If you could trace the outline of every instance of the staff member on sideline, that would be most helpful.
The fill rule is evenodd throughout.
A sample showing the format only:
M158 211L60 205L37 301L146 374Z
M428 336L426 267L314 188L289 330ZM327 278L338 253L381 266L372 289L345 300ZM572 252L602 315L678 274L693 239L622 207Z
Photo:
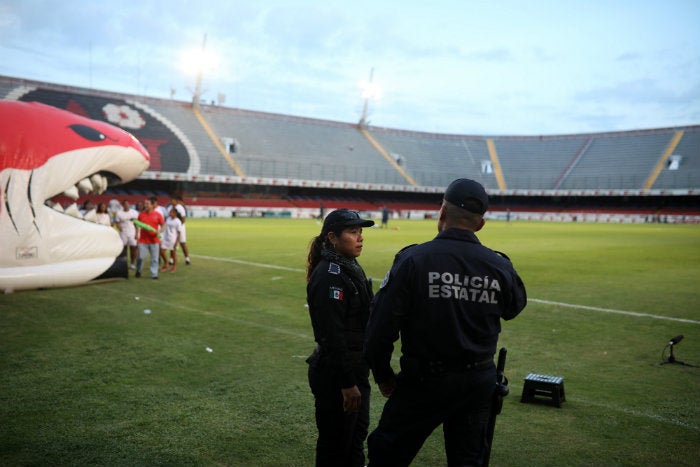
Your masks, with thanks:
M491 397L495 387L496 372L493 360L501 327L500 319L511 320L525 307L527 299L524 285L507 257L482 245L475 235L485 224L483 216L488 207L488 196L480 183L467 179L457 179L447 187L439 213L437 237L431 241L404 249L399 253L373 301L365 342L365 353L381 392L388 399L377 427L368 438L369 466L408 466L432 431L442 423L448 466L483 465ZM401 372L396 376L390 364L393 344L401 334L402 341Z
M369 305L373 294L371 284L356 259L362 253L363 241L362 228L374 225L374 221L360 218L357 212L339 208L325 218L321 232L310 244L307 265L307 300L315 340L318 344L312 355L307 359L309 384L315 399L315 416L318 433L316 448L316 467L361 467L365 465L364 442L368 432L370 399L369 368L362 354L365 329L369 314Z
M134 209L131 206L128 200L123 200L122 205L123 209L115 213L115 223L119 231L120 237L124 245L124 255L129 260L130 268L135 270L138 253L136 237L136 228L132 221L138 218L139 213Z
M179 196L173 196L171 200L171 209L173 207L177 210L179 219L181 220L182 224L180 232L180 236L179 243L185 258L185 264L190 266L191 262L187 245L187 237L186 224L187 210L184 204L183 199Z
M141 277L142 266L146 256L150 255L150 271L152 279L158 279L158 274L160 250L160 242L159 235L164 223L163 217L157 208L157 200L154 196L144 201L144 211L140 212L137 220L151 227L152 231L144 227L139 229L138 252L135 277Z

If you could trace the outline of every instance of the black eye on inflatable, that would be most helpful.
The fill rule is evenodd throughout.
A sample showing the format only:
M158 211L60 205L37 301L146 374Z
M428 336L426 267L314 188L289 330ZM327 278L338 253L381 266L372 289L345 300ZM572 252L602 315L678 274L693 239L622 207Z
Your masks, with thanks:
M80 136L91 141L103 141L107 138L104 134L93 128L85 125L79 124L68 125L72 130Z

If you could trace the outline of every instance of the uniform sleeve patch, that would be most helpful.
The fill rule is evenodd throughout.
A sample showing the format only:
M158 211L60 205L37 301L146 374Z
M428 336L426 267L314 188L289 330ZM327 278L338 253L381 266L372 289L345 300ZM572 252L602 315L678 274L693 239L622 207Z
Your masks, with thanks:
M339 301L343 301L344 297L344 293L343 288L339 287L335 287L333 286L329 288L329 298L334 299Z
M340 265L336 264L338 263L330 262L328 271L329 273L337 275L340 274L341 270Z
M389 281L391 271L388 271L385 276L382 282L381 283L379 288L382 289L386 286Z

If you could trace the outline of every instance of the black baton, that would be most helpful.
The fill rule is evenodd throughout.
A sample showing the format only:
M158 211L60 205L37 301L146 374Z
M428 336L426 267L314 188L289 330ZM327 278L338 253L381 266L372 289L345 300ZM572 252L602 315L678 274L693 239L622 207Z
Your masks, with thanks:
M503 404L503 398L508 395L509 391L508 380L504 374L507 350L504 346L499 351L497 366L496 384L494 390L487 430L486 441L486 451L483 464L483 467L488 467L490 458L492 444L494 435L496 416L501 413Z

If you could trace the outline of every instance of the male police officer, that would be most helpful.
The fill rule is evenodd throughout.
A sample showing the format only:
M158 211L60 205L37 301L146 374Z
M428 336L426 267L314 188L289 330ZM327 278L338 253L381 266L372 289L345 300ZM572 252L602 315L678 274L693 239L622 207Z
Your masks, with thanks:
M486 449L486 433L491 397L495 387L496 373L493 361L500 329L500 319L513 319L526 305L526 293L524 285L507 257L482 245L475 235L485 224L483 216L488 206L488 197L482 185L470 179L457 179L447 187L439 213L437 237L431 241L404 249L399 253L373 302L365 340L365 353L380 391L388 398L378 425L367 441L370 467L409 465L426 439L437 426L443 425L446 452L449 466L482 465ZM400 333L402 340L401 372L396 376L390 364L393 345Z

